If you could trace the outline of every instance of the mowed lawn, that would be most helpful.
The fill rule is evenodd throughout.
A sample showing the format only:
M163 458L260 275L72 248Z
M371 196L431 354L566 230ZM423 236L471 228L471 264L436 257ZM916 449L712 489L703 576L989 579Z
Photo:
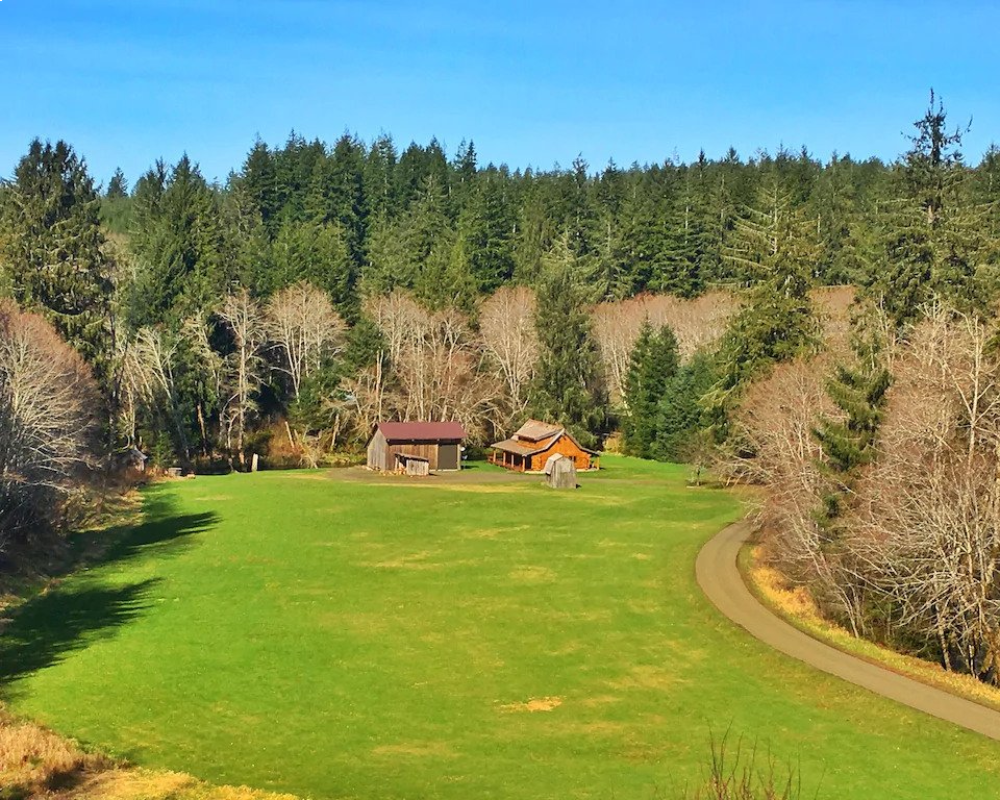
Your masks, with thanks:
M581 490L553 493L536 477L514 477L484 466L453 477L378 479L356 471L273 473L208 477L154 486L146 491L146 523L130 532L103 565L75 577L24 610L0 644L0 672L15 709L89 743L148 765L188 771L207 780L284 790L315 798L667 798L703 774L710 735L740 737L798 768L809 798L982 798L1000 796L1000 745L901 707L797 664L759 644L719 615L700 594L693 576L699 545L741 513L736 498L719 490L687 488L683 468L608 457L602 475L581 475Z

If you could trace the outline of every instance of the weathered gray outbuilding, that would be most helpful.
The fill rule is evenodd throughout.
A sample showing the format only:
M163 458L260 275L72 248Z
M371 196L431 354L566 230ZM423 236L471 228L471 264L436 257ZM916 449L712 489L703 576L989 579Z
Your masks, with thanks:
M458 470L461 466L462 443L467 434L459 422L385 422L378 425L368 445L367 464L369 469L387 472L406 471L406 460L420 458L426 460L429 471L441 471ZM406 457L400 460L397 456Z
M577 489L577 471L574 458L557 453L549 457L546 462L544 468L546 483L550 488L561 489Z

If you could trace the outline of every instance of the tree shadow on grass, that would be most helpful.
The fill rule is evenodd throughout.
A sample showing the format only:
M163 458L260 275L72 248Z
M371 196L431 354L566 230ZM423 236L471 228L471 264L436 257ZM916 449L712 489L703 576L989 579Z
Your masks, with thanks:
M177 512L176 499L164 485L154 485L144 490L142 507L143 521L140 525L115 528L107 530L77 534L75 546L83 553L95 551L101 554L96 558L87 560L96 565L130 561L138 556L155 557L177 554L193 544L190 540L191 535L210 529L218 521L218 516L210 512L182 515ZM100 546L109 541L110 545Z
M10 701L12 684L19 679L59 662L68 654L86 646L100 636L107 635L135 618L146 607L149 590L160 581L154 579L120 587L89 587L78 589L61 589L42 595L25 605L6 628L0 641L0 698Z
M110 635L139 616L150 604L148 600L151 589L161 581L157 578L121 585L110 584L101 577L82 574L24 603L0 630L0 699L11 700L13 686L19 679L57 663L74 651L85 647L96 639ZM213 513L178 514L172 495L155 487L146 493L143 504L144 522L137 526L102 533L114 542L90 565L95 568L142 558L173 557L194 544L190 537L209 529L218 519Z

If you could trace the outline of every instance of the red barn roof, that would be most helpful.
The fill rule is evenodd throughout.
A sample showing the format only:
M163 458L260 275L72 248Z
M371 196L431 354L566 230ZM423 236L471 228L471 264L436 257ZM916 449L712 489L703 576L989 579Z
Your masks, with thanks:
M440 440L455 441L465 439L467 434L461 424L457 422L439 422L428 421L424 422L383 422L378 425L378 429L388 442L411 441L435 441Z

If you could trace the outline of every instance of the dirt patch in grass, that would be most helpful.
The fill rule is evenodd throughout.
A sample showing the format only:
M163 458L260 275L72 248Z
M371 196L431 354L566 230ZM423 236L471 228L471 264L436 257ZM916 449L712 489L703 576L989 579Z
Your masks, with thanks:
M530 698L526 701L499 705L499 710L504 713L527 713L550 712L562 705L564 700L560 697L551 697Z

